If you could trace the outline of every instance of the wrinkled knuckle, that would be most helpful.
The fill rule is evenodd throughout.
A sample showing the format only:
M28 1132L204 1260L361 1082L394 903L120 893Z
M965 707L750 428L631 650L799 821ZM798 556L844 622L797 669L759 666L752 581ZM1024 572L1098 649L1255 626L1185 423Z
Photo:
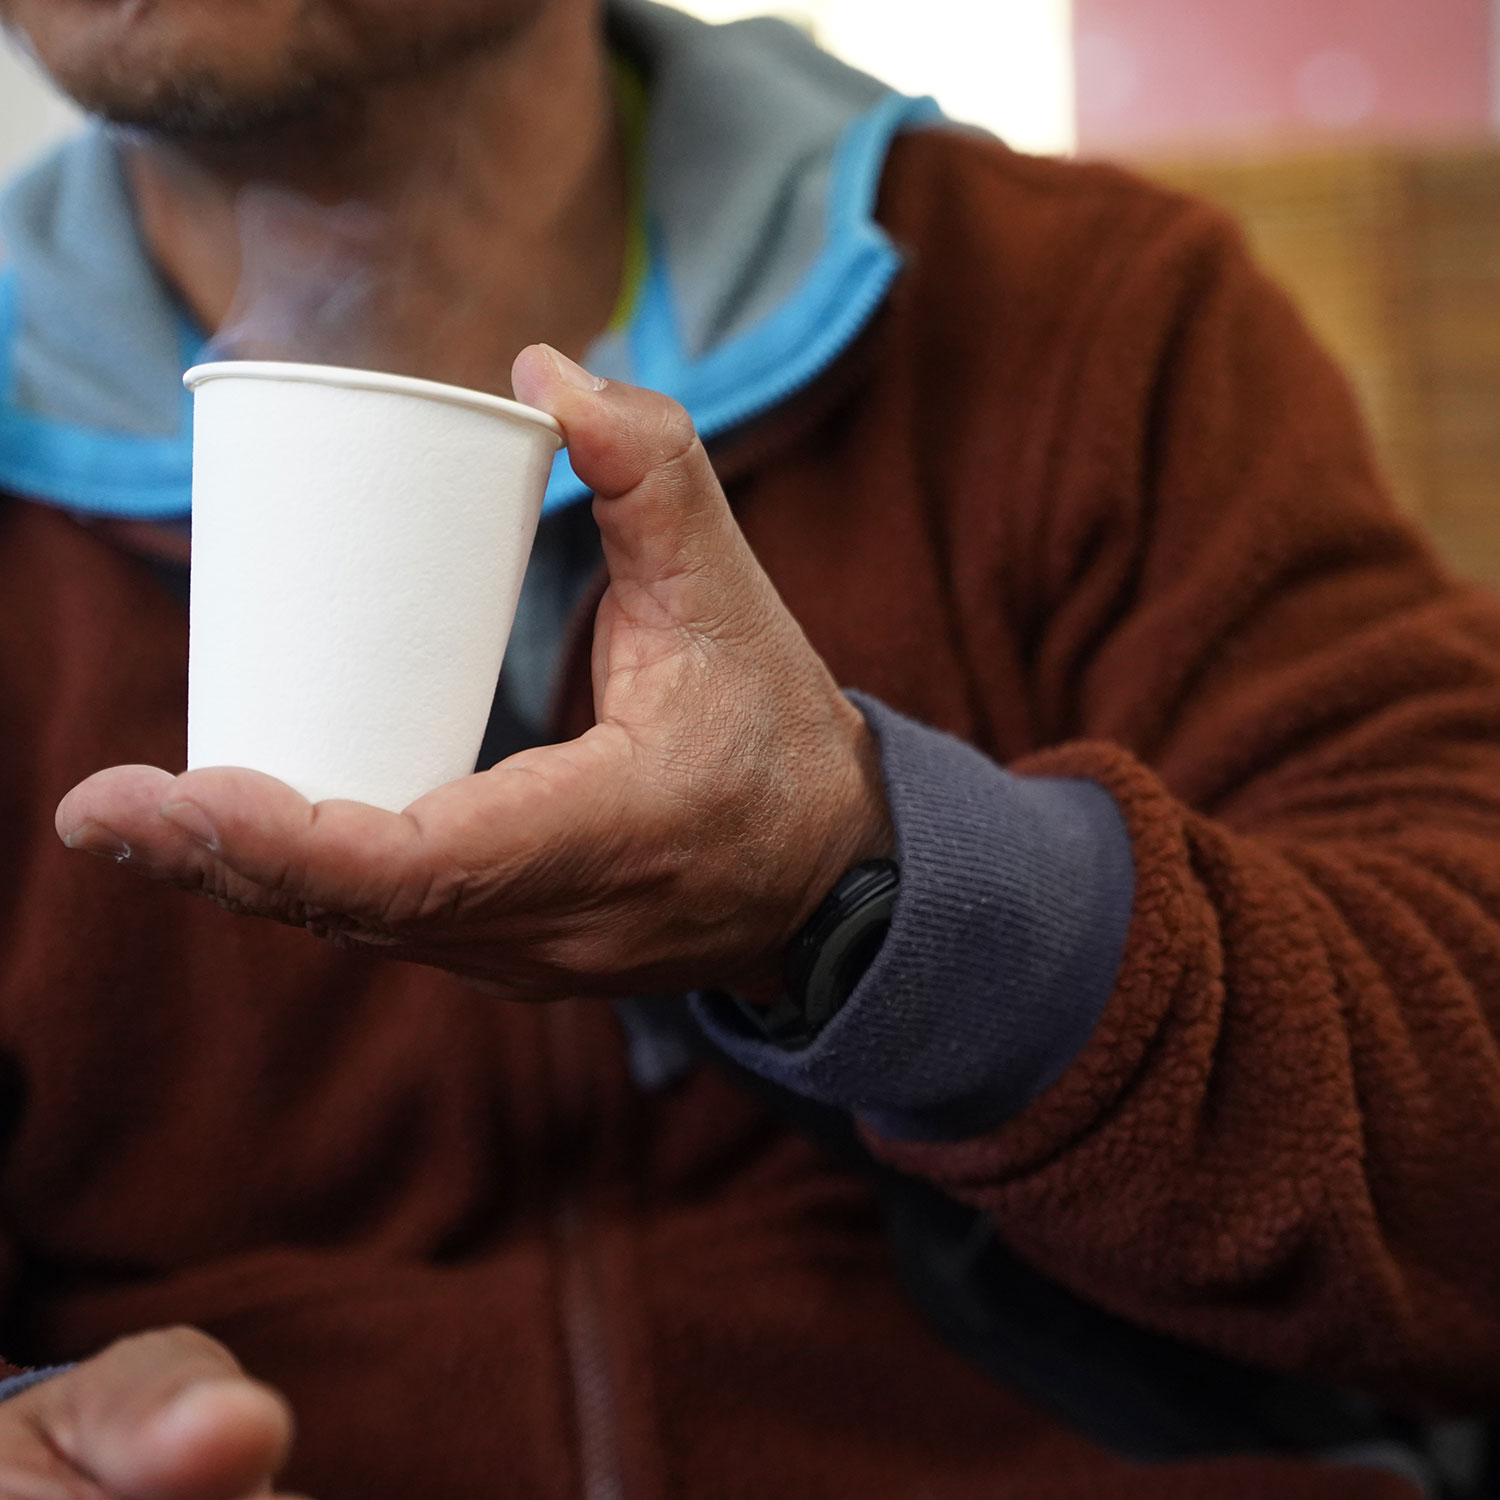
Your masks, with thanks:
M383 894L372 924L386 931L397 931L429 927L456 918L466 907L472 877L465 869L430 867L412 871Z
M659 455L657 467L667 469L683 466L694 454L699 442L697 431L689 412L675 400L665 400L662 405L658 421L655 446Z
M408 922L429 924L455 912L462 903L466 880L462 872L428 869L417 879L409 882L395 892L382 915L387 923Z
M159 869L153 873L166 884L181 890L214 897L216 885L221 877L219 864L213 861L205 861L184 867L176 866Z
M235 915L259 917L295 926L304 926L310 918L321 914L312 905L296 896L285 886L267 886L251 880L221 865L215 865L202 871L191 887L223 910Z
M308 884L307 870L289 861L282 861L257 882L268 895L278 901L291 905L299 901Z
M226 867L213 863L198 870L189 883L200 893L222 904L233 896L235 883Z
M186 888L195 891L228 910L242 912L252 909L256 904L252 897L261 893L261 888L256 887L221 862L213 861L197 868L180 883Z

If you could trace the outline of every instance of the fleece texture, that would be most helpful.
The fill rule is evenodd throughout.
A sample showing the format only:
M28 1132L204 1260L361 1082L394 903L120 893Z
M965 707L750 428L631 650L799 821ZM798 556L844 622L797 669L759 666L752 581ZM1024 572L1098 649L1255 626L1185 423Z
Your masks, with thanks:
M718 447L717 461L752 546L839 681L1020 776L1093 783L1112 799L1132 844L1135 901L1115 985L1084 1052L1037 1098L964 1140L911 1142L863 1125L873 1152L986 1213L1008 1246L1082 1299L1247 1364L1371 1390L1407 1409L1485 1409L1500 1397L1500 1047L1500 606L1447 576L1380 487L1347 387L1220 216L1101 167L1029 161L973 136L934 131L898 141L885 174L879 217L909 266L867 338L814 391ZM37 1365L84 1356L118 1334L184 1320L218 1335L297 1407L301 1437L287 1485L328 1500L603 1495L730 1500L774 1490L810 1500L967 1500L1004 1491L1056 1500L1409 1497L1396 1475L1260 1455L1138 1468L1092 1445L947 1350L901 1298L869 1185L711 1068L653 1095L634 1086L616 1017L597 1003L501 1008L446 975L341 952L66 853L50 826L56 798L102 764L182 764L186 613L154 574L60 511L15 500L0 513L0 1054L9 1109L0 1178L7 1355ZM554 727L574 733L592 716L583 612Z

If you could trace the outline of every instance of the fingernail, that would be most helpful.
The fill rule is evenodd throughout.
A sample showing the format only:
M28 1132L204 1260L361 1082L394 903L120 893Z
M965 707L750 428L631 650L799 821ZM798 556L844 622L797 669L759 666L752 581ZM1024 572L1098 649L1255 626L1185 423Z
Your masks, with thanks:
M577 363L551 346L545 344L541 346L552 361L561 379L567 384L582 391L595 392L603 390L608 383L605 379L595 376Z
M160 810L160 815L180 828L192 839L210 852L217 853L220 847L219 835L205 812L197 805L189 801L181 801L164 805Z
M84 852L122 864L130 858L132 850L129 844L111 829L97 822L89 821L74 829L64 836L63 841L66 847Z

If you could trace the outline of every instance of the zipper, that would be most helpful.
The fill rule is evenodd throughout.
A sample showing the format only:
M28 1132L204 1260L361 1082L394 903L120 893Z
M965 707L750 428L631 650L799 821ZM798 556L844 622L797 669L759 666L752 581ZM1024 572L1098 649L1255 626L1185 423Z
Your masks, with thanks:
M550 1218L558 1256L559 1312L576 1425L582 1500L626 1500L620 1418L605 1299L597 1258L597 1237L587 1197L585 1174L570 1162L561 1164L566 1181ZM563 1001L549 1004L544 1013L558 1104L564 1122L579 1123L587 1106L588 1085L579 1064L572 1007L577 1002Z
M570 1374L578 1438L583 1500L625 1500L619 1436L619 1416L602 1292L593 1259L590 1215L581 1193L569 1193L555 1211L554 1224L560 1249L561 1321Z

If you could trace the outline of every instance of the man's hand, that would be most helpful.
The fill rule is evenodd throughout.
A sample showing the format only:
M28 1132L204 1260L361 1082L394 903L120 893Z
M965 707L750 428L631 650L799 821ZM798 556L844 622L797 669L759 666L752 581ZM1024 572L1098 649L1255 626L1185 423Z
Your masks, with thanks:
M280 1396L246 1377L229 1354L209 1337L189 1329L176 1329L123 1340L84 1364L42 1383L0 1405L0 1497L9 1500L272 1500L271 1484L289 1449L293 1424Z
M851 864L891 852L893 837L873 740L754 559L685 412L662 396L596 380L552 351L533 346L516 361L517 396L555 415L567 431L574 469L592 488L611 581L597 615L592 660L596 726L575 742L522 752L489 771L437 789L397 816L349 801L311 805L282 783L245 770L201 769L175 778L151 767L118 767L90 777L60 803L56 827L66 843L211 896L232 909L275 917L341 943L448 968L518 998L661 991L713 986L770 994L785 945Z

